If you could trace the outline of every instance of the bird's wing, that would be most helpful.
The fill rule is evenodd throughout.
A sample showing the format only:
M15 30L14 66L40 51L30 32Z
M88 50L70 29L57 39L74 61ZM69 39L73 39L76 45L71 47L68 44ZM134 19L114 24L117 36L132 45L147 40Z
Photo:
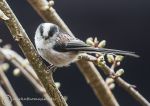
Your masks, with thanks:
M77 39L78 40L71 40L70 42L66 43L65 48L64 46L65 51L73 51L82 52L93 53L98 52L106 54L118 54L126 56L138 57L140 57L133 52L120 50L111 49L103 48L95 48L90 46L86 44L82 41Z
M74 48L87 47L92 47L86 44L82 41L78 39L72 39L74 40L70 40L70 41L66 43L66 48Z
M55 42L56 42L53 48L55 50L61 52L67 52L69 49L69 48L73 48L86 47L90 47L82 41L65 33L59 33L59 34L56 39ZM76 49L75 51L77 51ZM68 50L67 49L68 47Z
M106 54L118 54L122 55L136 57L140 57L134 53L135 52L125 51L112 49L100 48L95 48L90 46L86 44L81 40L74 37L69 36L68 34L60 33L56 41L57 42L54 47L54 49L60 52L70 52L68 51L80 52L93 53L98 52Z

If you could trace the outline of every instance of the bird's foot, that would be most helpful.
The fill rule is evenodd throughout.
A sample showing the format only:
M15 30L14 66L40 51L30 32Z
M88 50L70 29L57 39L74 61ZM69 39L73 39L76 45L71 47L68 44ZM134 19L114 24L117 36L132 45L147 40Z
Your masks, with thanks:
M57 67L52 64L49 66L48 65L48 70L54 72L56 71Z

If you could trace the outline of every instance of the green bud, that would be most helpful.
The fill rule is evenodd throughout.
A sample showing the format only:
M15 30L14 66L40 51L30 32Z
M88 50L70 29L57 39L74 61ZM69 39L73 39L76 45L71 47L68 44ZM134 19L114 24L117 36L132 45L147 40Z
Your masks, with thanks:
M107 59L109 63L113 63L114 61L115 60L113 55L109 54L107 54Z
M98 65L106 64L105 59L104 61L104 56L102 55L103 56L98 57L97 62L98 60Z
M59 88L60 88L61 85L60 82L55 82L56 87Z
M86 44L93 46L94 44L93 38L92 37L89 37L88 39L87 37Z
M21 71L20 73L20 69L17 68L13 70L13 75L18 77L19 75L20 77Z
M115 74L115 76L119 77L124 74L124 69L119 69Z
M124 56L118 55L116 55L115 59L117 62L121 62L124 58Z
M7 71L9 68L10 67L8 63L4 63L0 65L0 67L3 71Z
M106 40L102 40L98 45L98 48L102 48L106 46Z

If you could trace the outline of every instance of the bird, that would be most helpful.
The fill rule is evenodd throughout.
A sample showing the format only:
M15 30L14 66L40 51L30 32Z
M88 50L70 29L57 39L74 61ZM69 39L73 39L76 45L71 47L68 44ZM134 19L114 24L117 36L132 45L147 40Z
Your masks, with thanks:
M70 35L59 28L58 25L51 23L41 23L37 28L36 30L34 39L36 48L40 56L50 64L55 66L57 67L61 67L68 66L72 63L76 62L78 60L78 56L83 53L97 53L99 52L105 54L117 54L126 56L139 57L138 55L137 55L133 52L120 50L103 48L98 48L88 45L83 41L79 39L74 36Z

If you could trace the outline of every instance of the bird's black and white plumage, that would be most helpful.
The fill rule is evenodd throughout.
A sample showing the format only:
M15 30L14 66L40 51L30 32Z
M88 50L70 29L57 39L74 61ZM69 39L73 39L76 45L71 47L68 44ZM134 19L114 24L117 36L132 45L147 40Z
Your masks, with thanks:
M106 54L110 53L113 54L127 55L128 56L138 57L139 56L133 53L133 52L118 50L102 48L95 48L90 46L86 44L81 40L75 37L61 31L57 25L50 23L43 23L38 26L38 27L35 34L35 44L39 54L44 59L49 63L55 65L53 66L61 67L69 65L71 63L76 61L79 54L82 53L89 53L100 52Z

